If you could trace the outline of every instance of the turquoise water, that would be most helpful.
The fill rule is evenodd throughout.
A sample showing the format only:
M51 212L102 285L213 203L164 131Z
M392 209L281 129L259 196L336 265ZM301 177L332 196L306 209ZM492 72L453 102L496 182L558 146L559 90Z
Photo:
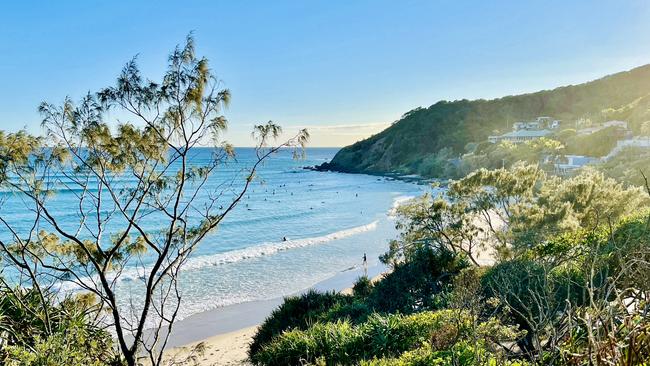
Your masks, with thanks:
M388 240L395 237L394 221L389 213L398 201L423 193L424 186L374 176L303 170L303 166L312 166L330 160L338 149L309 148L304 160L294 160L290 151L284 151L274 156L260 169L258 177L241 204L229 215L215 232L207 236L185 265L180 278L180 287L183 297L180 317L230 304L273 298L294 293L347 270L361 266L363 253L367 254L369 265L378 264L378 256L386 250ZM250 149L237 149L237 159L220 169L197 198L198 203L205 202L209 192L218 188L220 184L236 179L234 190L226 192L221 200L225 206L243 180L244 172L254 161L254 151ZM79 225L79 217L72 208L76 206L76 192L62 185L51 205L52 213L71 229ZM124 307L137 302L140 295L138 288L140 272L133 268L126 268L117 286ZM28 228L32 215L26 211L22 202L15 197L10 197L1 207L2 217L10 217L13 224ZM206 161L213 152L209 149L194 149L192 162L199 165ZM161 228L159 216L151 215L146 221L148 231ZM121 182L125 187L134 182L123 178ZM145 266L149 263L146 255L142 261ZM120 227L120 222L115 220L114 229Z

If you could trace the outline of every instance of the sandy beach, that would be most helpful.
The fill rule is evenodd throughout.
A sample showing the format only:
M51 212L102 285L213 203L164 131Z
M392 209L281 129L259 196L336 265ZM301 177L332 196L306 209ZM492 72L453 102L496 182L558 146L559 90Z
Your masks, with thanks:
M191 343L184 346L176 347L166 351L165 360L165 365L228 365L232 366L237 365L248 365L247 358L247 353L248 347L257 328L258 327L254 326L235 331L210 337L198 342Z

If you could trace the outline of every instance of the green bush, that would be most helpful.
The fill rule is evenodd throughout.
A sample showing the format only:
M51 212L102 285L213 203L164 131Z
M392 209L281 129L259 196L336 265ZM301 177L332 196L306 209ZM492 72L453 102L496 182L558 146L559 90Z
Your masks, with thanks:
M89 330L85 326L77 324L67 324L65 329L61 329L45 338L36 337L33 344L29 347L22 345L6 346L2 352L5 353L4 364L8 366L39 366L43 365L52 366L96 366L121 365L112 350L112 341L109 334L99 329Z
M382 316L377 314L373 315L365 322L356 326L347 321L341 321L325 323L318 323L305 330L294 330L286 332L275 338L252 357L253 363L261 365L298 365L317 362L329 365L356 364L364 360L375 360L385 358L402 358L415 361L406 364L420 364L415 362L421 356L424 363L434 358L442 358L452 356L462 360L464 353L469 352L462 344L462 340L475 339L479 345L499 337L505 337L511 340L517 333L501 330L506 329L494 320L476 325L466 312L455 310L445 310L434 312L424 312L407 316L401 315ZM425 346L435 353L433 356L420 354L417 350Z
M373 285L370 279L366 276L360 276L354 284L352 288L354 296L360 298L366 298L372 291Z
M0 295L0 331L2 332L3 346L0 350L0 363L7 365L68 365L72 366L93 365L122 365L116 352L110 334L91 320L99 310L93 298L89 296L78 296L57 300L55 295L50 292L39 293L36 289L4 288Z
M315 324L306 330L294 330L283 333L268 344L259 352L253 355L252 359L256 364L269 365L299 365L305 362L313 362L320 358L325 360L327 365L352 364L369 356L395 356L405 351L418 346L429 339L437 316L430 313L414 314L410 320L400 315L391 315L384 317L377 315L371 316L366 323L355 326L346 321L341 321Z
M459 342L450 349L442 351L435 351L430 345L426 344L419 348L405 353L397 358L386 358L374 359L370 361L361 361L360 366L480 366L525 366L530 365L525 361L514 360L514 361L507 360L498 355L491 354L482 342L473 345L468 342Z
M318 321L328 321L347 320L353 324L358 324L366 321L371 314L373 314L373 310L368 303L362 300L356 300L350 303L338 303L334 305L328 310L318 317Z
M386 313L396 313L409 314L420 311L440 309L442 299L438 295L450 289L450 285L455 275L468 266L467 261L460 256L449 251L435 251L429 248L422 248L417 250L404 261L395 264L392 272L388 274L379 282L375 286L368 298L372 308L379 312Z
M372 313L394 313L409 314L426 310L433 310L439 308L444 297L438 295L448 290L454 275L467 266L467 262L458 256L450 252L439 253L424 247L406 261L396 264L393 271L385 275L375 286L365 277L360 278L353 287L354 296L344 295L332 292L324 293L310 291L298 296L290 297L266 319L257 332L249 349L249 355L252 359L263 347L285 331L306 329L311 325L318 322L334 322L344 320L354 325L366 322Z
M347 321L318 323L304 331L295 329L284 333L265 346L262 350L252 357L252 361L257 364L268 365L301 365L307 362L314 362L319 358L326 359L328 364L351 364L363 343L361 332Z
M286 331L294 329L305 329L319 320L323 319L331 309L340 306L352 304L353 297L334 292L320 293L314 290L311 290L298 296L287 297L281 305L270 314L260 326L254 337L249 349L249 354L252 358L262 347L278 335Z

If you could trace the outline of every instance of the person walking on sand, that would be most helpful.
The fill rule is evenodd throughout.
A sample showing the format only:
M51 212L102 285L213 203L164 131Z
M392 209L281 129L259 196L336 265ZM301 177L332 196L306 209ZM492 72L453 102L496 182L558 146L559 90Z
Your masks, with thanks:
M364 272L364 276L367 277L367 257L365 252L364 251L363 258L363 264Z

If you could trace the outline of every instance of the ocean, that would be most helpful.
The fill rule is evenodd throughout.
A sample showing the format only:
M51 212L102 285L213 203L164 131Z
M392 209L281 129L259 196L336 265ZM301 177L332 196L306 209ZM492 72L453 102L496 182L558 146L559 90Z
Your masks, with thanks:
M364 252L368 259L368 267L379 264L378 257L387 250L388 241L396 237L395 222L391 212L400 201L422 194L427 186L376 176L305 170L304 166L313 166L332 159L338 148L307 148L305 159L295 160L290 150L284 150L270 158L261 168L247 195L236 209L228 215L216 231L207 236L185 264L180 277L180 288L183 298L179 318L228 305L280 297L298 292L342 272L361 268ZM254 163L254 149L238 148L236 152L236 160L219 169L205 187L205 193L229 181L243 182L243 172ZM71 228L79 224L79 217L70 209L77 206L77 192L61 186L52 202L52 213ZM134 268L126 268L116 286L124 307L142 298L137 284L140 273ZM0 214L11 219L14 224L27 228L30 215L19 198L12 196L5 199L0 209ZM201 148L192 150L192 163L200 165L212 156L212 149ZM147 228L154 231L157 227L157 217L152 216L147 223ZM222 202L226 205L236 190L225 192ZM207 193L197 196L197 203L207 200ZM122 183L127 187L131 182L127 179ZM142 263L148 264L146 255Z

